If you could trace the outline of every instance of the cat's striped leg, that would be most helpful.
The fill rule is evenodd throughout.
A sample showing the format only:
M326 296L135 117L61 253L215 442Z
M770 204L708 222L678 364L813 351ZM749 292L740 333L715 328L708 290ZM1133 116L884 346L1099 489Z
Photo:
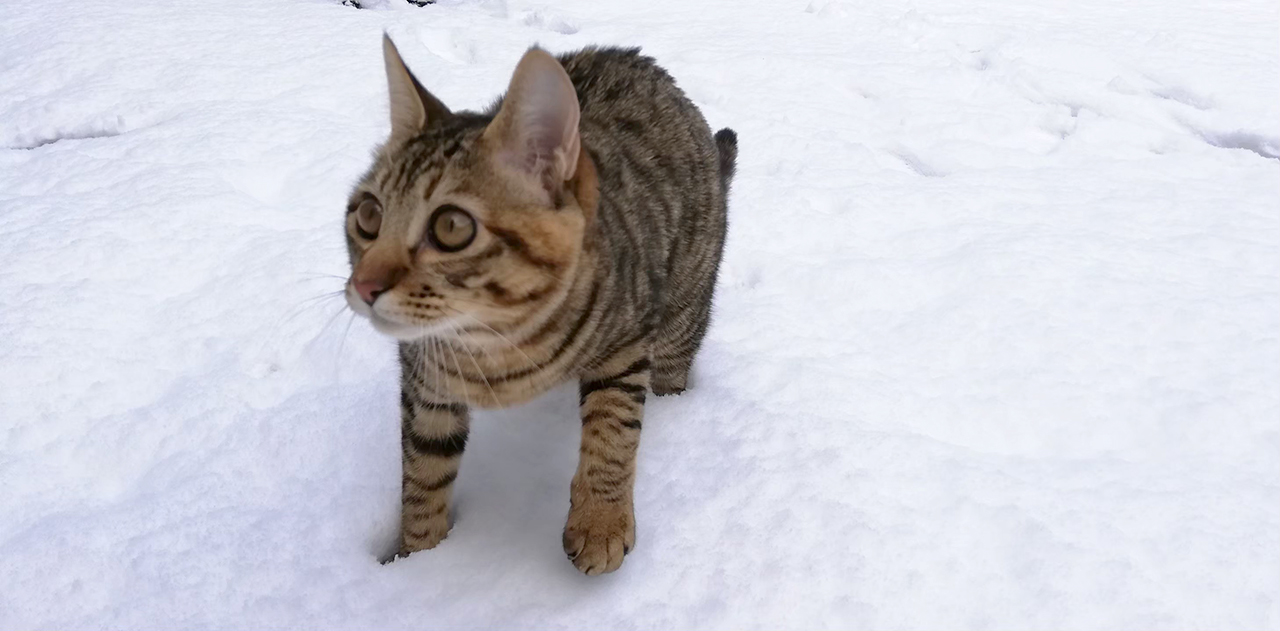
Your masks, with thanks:
M636 344L617 353L599 368L582 377L580 384L580 411L583 424L578 468L571 486L571 506L563 538L565 551L578 569L590 575L616 570L635 543L635 527L633 497L636 463L646 389L649 381L649 360L646 344Z
M404 556L416 551L433 548L447 536L453 484L458 472L469 429L468 409L462 404L436 402L409 383L402 385L402 502L400 555Z

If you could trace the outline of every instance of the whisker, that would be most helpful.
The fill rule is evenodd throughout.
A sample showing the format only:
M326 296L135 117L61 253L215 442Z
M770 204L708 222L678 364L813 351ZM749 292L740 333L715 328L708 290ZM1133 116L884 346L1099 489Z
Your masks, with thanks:
M464 401L468 406L472 405L469 393L469 389L467 385L467 381L458 361L452 342L445 343L442 339L442 344L450 351L454 364L463 386L464 396L463 395Z
M310 272L306 272L300 275L300 277L308 280L313 279L328 278L341 280L345 282L347 280L347 276L322 272L316 272L312 271Z
M516 351L536 370L544 370L544 366L535 361L529 356L518 346L492 327L482 322L469 314L450 307L445 307L483 327L507 344Z
M310 349L317 341L321 339L336 320L345 310L345 308L340 308L331 316L311 340L306 344L305 348Z
M356 314L353 312L349 312L350 316L342 334L335 358L335 364L339 371L337 377L337 381L341 382L340 368L341 366L342 353L345 345L345 341L348 336Z
M434 341L431 338L423 337L422 352L421 362L414 366L416 372L415 376L421 381L425 381L425 377L427 373L427 363L433 360ZM420 326L420 335L424 333L427 328L424 326Z
M339 297L344 293L344 290L336 290L338 291L327 292L301 300L282 316L278 326L284 326L300 315L308 309L315 306L319 303Z
M314 275L302 276L290 279L288 278L282 279L280 282L298 284L316 282L335 282L344 286L348 281L347 277L326 274L322 275Z
M476 368L478 373L481 377L490 393L494 401L495 406L502 407L501 403L495 392L485 376L484 372L469 349L465 342L461 342L462 347L470 357L473 364ZM460 338L457 325L450 323L454 333L455 338Z
M432 384L427 383L426 377L427 373L427 362L430 361L431 353L431 347L428 343L430 338L422 337L421 352L418 362L408 365L408 374L403 376L407 383L416 388L424 387L429 389L431 393L435 394L435 389ZM420 334L425 331L425 327L420 326Z
M424 352L423 370L426 371L426 363L429 359L434 365L438 365L442 361L443 351L441 350L439 338L431 337L427 339L431 342L430 352ZM446 393L451 392L448 386L447 379L447 375L441 376L440 371L437 369L431 373L439 380L445 381L444 385ZM425 326L421 329L425 332Z
M434 394L435 389L431 384L427 384L426 376L427 374L427 362L430 361L431 352L431 348L428 344L424 343L421 346L421 356L420 361L410 365L409 368L410 373L407 377L410 383L417 387L429 386ZM420 336L425 330L425 326L420 326ZM422 342L428 341L425 337Z
M478 345L477 347L484 355L489 365L495 365L495 362L493 356L489 351L486 345Z
M344 291L339 290L310 296L303 299L294 304L268 324L264 336L264 342L258 350L265 353L273 355L280 351L285 338L280 333L290 326L303 314L317 308L322 309L331 305L333 300L340 297ZM344 302L339 300L340 307L329 320L337 316L346 306ZM305 344L308 349L315 340L314 337ZM316 333L317 337L327 328L327 324Z

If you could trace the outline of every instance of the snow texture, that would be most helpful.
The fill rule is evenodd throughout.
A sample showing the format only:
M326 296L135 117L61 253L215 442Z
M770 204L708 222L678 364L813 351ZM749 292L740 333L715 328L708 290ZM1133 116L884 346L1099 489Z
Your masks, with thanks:
M762 1L447 0L419 9L394 0L360 11L331 0L7 2L0 20L0 554L0 628L68 628L1277 629L1280 624L1280 6L1272 0L1008 0ZM379 37L386 28L422 81L453 108L480 108L503 90L518 56L535 41L558 53L589 44L640 45L670 70L715 127L735 127L742 143L715 321L686 394L649 403L637 485L638 545L618 574L581 577L560 549L579 431L572 385L517 409L478 413L459 482L455 530L439 548L382 567L375 560L393 545L398 515L398 419L394 346L347 313L337 295L347 271L340 219L347 191L388 129Z

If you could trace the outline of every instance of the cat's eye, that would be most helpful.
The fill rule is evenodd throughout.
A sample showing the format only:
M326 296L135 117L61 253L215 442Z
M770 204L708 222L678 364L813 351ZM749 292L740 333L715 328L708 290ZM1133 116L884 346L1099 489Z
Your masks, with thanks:
M376 239L379 231L382 219L382 209L377 200L369 196L360 202L355 212L355 228L359 236L367 240Z
M427 230L427 238L433 246L444 252L457 252L465 248L473 242L477 232L477 226L475 220L470 213L455 205L447 204L435 210L428 221Z

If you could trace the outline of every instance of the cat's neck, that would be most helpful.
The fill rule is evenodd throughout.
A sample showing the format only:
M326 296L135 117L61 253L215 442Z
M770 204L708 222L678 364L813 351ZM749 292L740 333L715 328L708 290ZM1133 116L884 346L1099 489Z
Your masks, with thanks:
M602 296L594 251L585 251L561 300L553 302L545 309L516 330L502 330L472 320L464 335L450 340L428 340L423 342L425 352L433 356L433 380L437 389L455 401L482 408L508 407L525 402L574 376L584 354L590 354L599 319L597 315Z

